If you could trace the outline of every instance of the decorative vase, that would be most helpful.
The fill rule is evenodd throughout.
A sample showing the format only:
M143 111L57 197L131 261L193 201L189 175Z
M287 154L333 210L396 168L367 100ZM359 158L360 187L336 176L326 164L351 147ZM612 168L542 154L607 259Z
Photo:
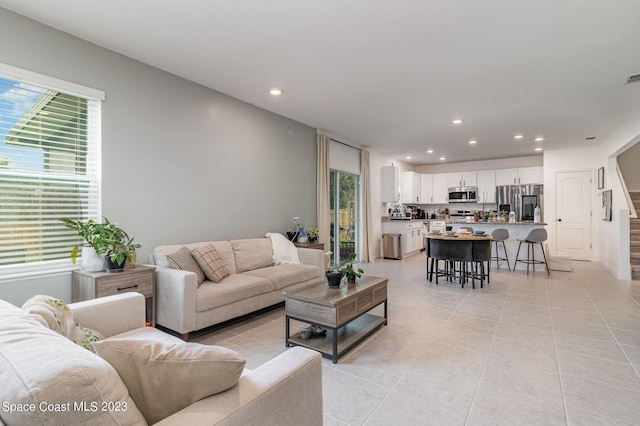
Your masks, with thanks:
M354 275L349 275L348 274L347 279L348 284L354 284L356 281L356 276Z
M107 272L113 273L118 272L122 272L124 268L125 263L124 259L121 264L115 262L111 260L110 256L106 256L107 267L106 268Z
M295 232L293 232L287 231L287 236L289 240L289 241L296 242L298 234Z
M328 285L331 288L339 288L343 276L342 272L335 272L327 271L326 274Z
M101 255L97 255L94 247L84 246L81 253L81 264L83 269L88 272L100 272L104 270L106 266L106 262L105 257Z

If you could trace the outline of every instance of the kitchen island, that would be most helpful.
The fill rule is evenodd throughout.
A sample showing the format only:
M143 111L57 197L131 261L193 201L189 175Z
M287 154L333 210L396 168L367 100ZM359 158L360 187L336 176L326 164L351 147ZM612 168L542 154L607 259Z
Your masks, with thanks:
M447 220L447 226L452 226L452 230L456 231L462 227L472 227L474 231L483 231L487 234L491 234L492 231L498 228L506 228L509 232L509 239L505 241L509 263L513 269L519 243L518 239L524 240L532 229L537 228L544 228L548 223L535 223L532 221L519 221L514 223L504 222L470 222L463 220ZM520 254L520 259L526 259L527 251L526 253L527 245L523 244ZM535 251L535 259L543 259L542 254L538 245ZM519 270L526 270L526 264L522 263L518 263L515 267ZM505 257L502 252L502 244L499 245L500 256ZM507 268L503 260L500 264L500 268ZM538 266L538 271L544 272L543 266ZM492 268L496 267L495 260L492 264ZM495 244L492 249L495 250ZM549 254L547 250L547 258Z

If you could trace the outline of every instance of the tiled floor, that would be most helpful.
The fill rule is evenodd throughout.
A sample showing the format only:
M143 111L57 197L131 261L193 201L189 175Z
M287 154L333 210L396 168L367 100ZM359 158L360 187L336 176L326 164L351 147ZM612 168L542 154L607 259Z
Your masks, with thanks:
M437 286L426 281L424 255L417 255L402 261L383 261L363 265L366 274L389 277L389 324L334 364L323 358L324 425L526 425L639 425L640 420L640 281L619 281L596 263L573 262L574 272L553 272L550 279L540 270L535 276L492 269L491 284L482 289L461 288L458 284L442 283ZM254 368L284 350L284 309L281 308L194 339L199 342L227 346L240 352L248 359L247 368Z

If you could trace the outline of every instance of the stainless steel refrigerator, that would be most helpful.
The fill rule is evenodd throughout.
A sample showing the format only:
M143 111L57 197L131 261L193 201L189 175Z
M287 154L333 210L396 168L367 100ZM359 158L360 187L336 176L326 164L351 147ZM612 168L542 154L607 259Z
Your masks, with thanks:
M521 221L534 221L534 215L535 207L539 206L541 213L541 221L544 222L543 214L544 208L543 209L544 198L543 185L537 184L533 185L508 185L496 187L496 198L498 210L507 212L514 211L516 215L516 220Z

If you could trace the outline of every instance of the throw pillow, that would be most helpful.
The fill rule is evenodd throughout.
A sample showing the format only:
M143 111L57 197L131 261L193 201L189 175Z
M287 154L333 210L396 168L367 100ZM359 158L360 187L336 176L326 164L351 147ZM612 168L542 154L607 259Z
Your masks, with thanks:
M89 350L93 351L92 343L105 338L101 333L83 326L74 321L72 312L64 301L48 296L40 295L36 295L24 303L22 309L29 314L39 315L44 320L49 328L66 337L75 343Z
M191 253L194 258L208 279L214 282L219 283L226 277L230 275L228 270L223 260L213 245L209 244L206 246L192 250Z
M176 252L167 255L167 258L171 267L175 269L179 269L196 273L198 287L201 285L205 278L203 271L193 257L190 250L184 246Z
M107 425L138 426L146 423L144 418L129 395L124 383L110 364L95 354L80 347L35 319L36 315L28 314L19 308L0 300L0 403L15 404L19 407L28 407L34 404L33 409L11 411L0 408L0 425ZM62 409L46 408L43 402Z
M203 398L223 391L236 385L244 368L245 360L236 352L226 348L185 342L177 343L170 343L141 339L134 340L129 338L112 338L94 343L96 353L114 367L126 385L132 398L150 425L155 423Z

